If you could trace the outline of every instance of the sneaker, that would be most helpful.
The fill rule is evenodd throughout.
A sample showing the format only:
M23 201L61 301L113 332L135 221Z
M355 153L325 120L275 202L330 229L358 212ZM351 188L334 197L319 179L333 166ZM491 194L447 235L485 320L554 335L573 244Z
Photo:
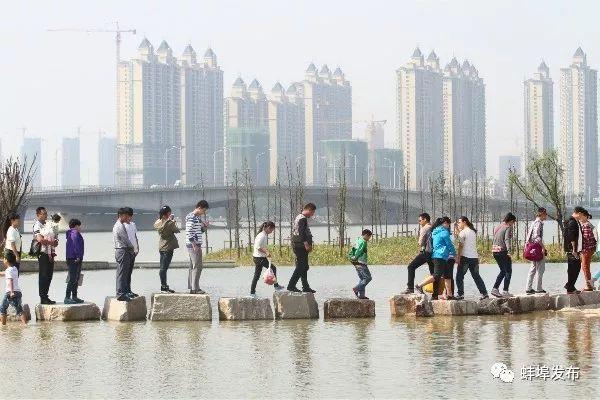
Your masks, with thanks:
M300 290L295 287L289 287L286 289L290 292L301 292Z
M499 293L499 289L495 288L493 288L490 293L492 295L496 297L501 298L502 296L500 292Z
M362 300L364 299L365 300L369 300L369 298L365 296L359 296L361 297L357 297Z
M316 291L310 288L306 288L302 290L302 292L309 293L316 293Z
M40 303L43 304L47 305L51 305L56 304L56 301L54 301L48 298L43 298L45 299L42 299Z
M415 285L415 290L420 294L424 294L423 288L419 285L417 285L419 284Z
M175 293L175 291L171 289L170 289L168 285L164 286L161 286L161 290L159 291L166 293Z
M274 288L277 292L278 291L286 289L282 286L276 283L274 284Z
M119 296L116 299L119 301L125 301L127 302L131 300L131 297L130 297L125 294L123 294Z
M258 297L255 293L251 293L249 296L250 298L257 299Z
M77 302L70 298L65 298L64 300L64 304L68 304L69 305L73 304L77 304Z
M201 289L198 289L196 292L196 294L204 295L207 293Z
M406 290L401 293L402 294L414 294L414 289L406 288L408 289L404 289Z
M84 300L81 299L77 297L75 297L71 300L75 301L75 303L79 304L84 303Z
M357 298L360 298L358 290L356 287L353 287L352 290Z
M507 291L503 291L502 293L502 297L506 298L515 297L512 294Z
M140 297L139 296L139 295L133 292L131 292L127 293L128 296L132 298Z
M197 294L197 291L195 290L191 290L190 289L189 294Z
M478 299L481 300L489 299L489 295L485 294L483 295Z
M464 296L462 295L458 295L453 298L456 300L464 300Z
M524 292L528 295L532 295L536 293L537 292L532 289L529 289Z
M542 289L543 290L536 290L535 293L538 294L544 294L548 292L546 291Z

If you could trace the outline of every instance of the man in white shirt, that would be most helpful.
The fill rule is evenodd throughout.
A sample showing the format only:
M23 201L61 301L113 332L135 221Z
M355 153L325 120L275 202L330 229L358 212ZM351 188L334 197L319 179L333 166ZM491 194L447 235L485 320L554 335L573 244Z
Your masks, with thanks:
M36 210L36 221L33 226L33 231L34 241L31 247L35 247L34 256L37 256L39 268L39 295L41 304L53 304L57 303L48 297L49 290L53 275L54 267L54 261L51 255L51 248L58 245L58 241L55 237L52 241L44 237L43 232L46 227L46 222L48 215L47 210L43 207L38 207Z

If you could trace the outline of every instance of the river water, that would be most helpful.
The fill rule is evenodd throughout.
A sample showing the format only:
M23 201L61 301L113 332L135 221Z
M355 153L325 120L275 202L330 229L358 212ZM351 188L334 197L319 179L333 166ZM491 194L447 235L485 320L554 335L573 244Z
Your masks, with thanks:
M214 322L141 322L31 323L26 328L14 323L0 329L2 344L2 398L192 398L455 398L566 398L589 399L600 397L600 319L551 312L514 316L439 317L420 319L413 317L391 318L387 299L404 288L406 276L405 266L373 266L373 279L366 294L376 300L376 319L327 321L319 320L218 322L216 303L220 296L241 296L248 292L253 268L209 269L203 273L200 286L210 294L213 304ZM352 266L310 268L309 278L317 293L321 314L323 301L330 297L350 296L356 277ZM101 305L105 295L113 293L115 271L88 271L80 291L81 297ZM521 367L536 364L580 368L578 381L521 380ZM135 270L132 285L136 292L147 295L158 288L158 270ZM566 278L566 265L548 265L545 277L546 289L557 293ZM25 302L36 304L37 275L25 273L21 279ZM514 383L503 383L491 375L490 366L501 361L516 373ZM527 265L514 265L513 292L523 292ZM184 290L187 275L185 270L169 270L169 282L174 289ZM62 300L65 273L56 273L51 288L51 297ZM497 272L497 266L483 265L480 272L489 288ZM286 283L293 269L282 266L279 280ZM471 278L466 276L466 293L475 295L475 287ZM259 281L259 296L270 296L271 289ZM418 280L426 274L424 266L418 273Z

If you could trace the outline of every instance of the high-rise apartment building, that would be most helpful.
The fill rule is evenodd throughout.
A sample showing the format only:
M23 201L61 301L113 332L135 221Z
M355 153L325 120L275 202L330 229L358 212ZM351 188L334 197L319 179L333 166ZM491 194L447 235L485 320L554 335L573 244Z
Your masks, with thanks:
M297 84L290 85L286 91L280 83L276 83L271 92L268 105L270 146L270 183L274 184L278 181L286 182L288 169L296 171L297 160L303 161L305 152L304 109L304 101L298 94ZM302 161L299 165L305 165Z
M231 96L225 99L225 154L226 174L225 178L229 183L236 171L249 171L252 178L256 184L267 184L269 180L270 157L268 127L268 102L261 86L255 78L247 88L244 81L238 76L232 87Z
M78 188L80 185L80 141L78 136L74 138L63 138L62 143L62 168L61 170L62 174L61 185L64 188Z
M332 74L326 64L319 71L312 62L306 71L304 80L296 85L297 95L304 103L304 124L305 136L304 140L305 168L305 180L308 185L324 183L323 168L319 160L323 155L322 140L348 140L352 138L352 91L350 82L346 80L344 73L338 67Z
M427 181L429 177L438 175L443 167L442 149L443 141L442 118L442 73L437 55L432 51L425 62L424 56L418 47L406 65L397 69L397 106L399 143L404 157L405 169L408 175L408 187L414 190L427 186Z
M22 158L26 160L28 164L32 163L35 158L35 164L34 166L35 172L32 178L32 182L31 183L35 190L41 188L41 174L43 165L42 162L42 142L41 138L37 137L24 137L22 146L21 151Z
M560 74L560 115L561 128L559 156L565 172L565 181L567 194L582 195L587 200L595 198L598 191L598 148L597 115L597 71L588 66L585 53L579 47L574 54L571 65L566 68L562 68Z
M119 185L134 186L144 186L156 184L171 184L180 179L181 119L181 70L168 44L164 40L156 51L148 40L144 39L138 48L138 57L127 62L121 62L118 69L119 123L117 161L117 180Z
M525 168L530 155L540 155L554 147L554 121L553 98L553 82L550 76L548 67L543 60L532 78L525 80L524 85L524 127L523 160L523 168Z
M115 173L116 169L116 159L117 141L115 137L108 137L104 136L99 138L99 145L98 152L99 150L98 167L98 185L106 187L114 186L116 183Z
M485 178L486 172L486 153L485 149L486 139L485 114L485 87L483 80L479 77L477 69L466 60L460 65L454 57L444 70L442 90L442 103L443 151L442 156L445 176L448 180L452 178L464 179Z
M223 167L224 151L223 104L223 72L217 63L217 57L210 47L205 53L202 60L198 61L194 50L189 44L185 49L180 61L181 69L181 114L182 180L184 184L224 185L224 171Z

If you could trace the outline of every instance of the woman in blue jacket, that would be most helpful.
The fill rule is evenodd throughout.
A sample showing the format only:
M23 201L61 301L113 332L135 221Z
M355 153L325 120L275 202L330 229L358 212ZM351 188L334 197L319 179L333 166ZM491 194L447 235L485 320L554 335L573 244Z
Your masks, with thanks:
M450 234L450 229L451 221L449 217L443 217L437 219L434 224L432 230L432 259L434 266L434 276L432 299L434 300L438 299L438 295L440 280L443 277L446 289L444 299L452 299L452 288L453 266L448 263L450 255L457 254L452 242Z

